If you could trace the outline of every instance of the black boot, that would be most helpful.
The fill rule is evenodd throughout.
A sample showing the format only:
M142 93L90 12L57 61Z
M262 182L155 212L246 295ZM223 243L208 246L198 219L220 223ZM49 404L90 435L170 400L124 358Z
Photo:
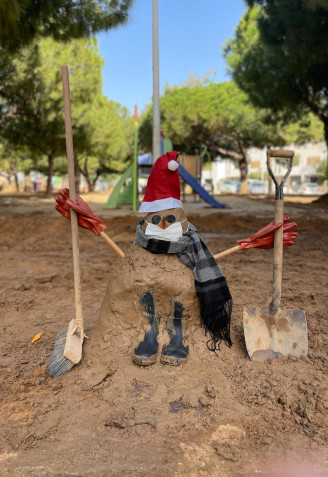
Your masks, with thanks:
M164 364L168 364L174 366L179 366L187 360L189 353L189 346L185 346L184 343L186 339L186 320L183 320L183 315L184 307L182 303L177 301L173 301L173 311L169 317L167 327L170 338L170 343L162 348L161 361Z
M150 330L146 332L143 340L135 349L133 353L132 359L134 363L140 365L144 366L148 366L153 364L157 361L158 347L158 341L157 341L159 322L159 317L155 317L154 297L150 289L147 292L140 296L140 302L144 309L146 313L147 318L150 325Z

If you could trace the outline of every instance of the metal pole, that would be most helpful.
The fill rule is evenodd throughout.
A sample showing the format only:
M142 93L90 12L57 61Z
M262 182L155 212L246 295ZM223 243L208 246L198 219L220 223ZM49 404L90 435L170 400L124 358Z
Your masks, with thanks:
M138 135L138 112L137 105L135 105L134 114L135 127L134 130L134 158L133 165L134 163L133 172L133 212L136 212L137 204L137 184L138 180L137 169L138 165L137 164L137 157Z
M152 143L153 147L153 157L155 162L161 154L160 133L160 111L159 88L159 60L158 37L158 4L157 0L153 0L153 139Z

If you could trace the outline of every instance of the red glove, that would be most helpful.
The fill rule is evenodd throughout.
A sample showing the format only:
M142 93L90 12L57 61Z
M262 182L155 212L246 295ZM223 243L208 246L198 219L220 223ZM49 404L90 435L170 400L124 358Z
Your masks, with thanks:
M274 247L274 232L282 226L283 226L283 247L294 245L294 240L298 235L297 231L292 232L298 225L294 222L289 222L290 216L284 216L283 220L283 224L279 223L275 224L272 222L250 237L246 239L239 240L238 243L242 251L247 249L254 248L269 249Z
M71 207L77 214L78 225L84 228L91 230L94 234L98 236L107 226L102 222L100 218L95 215L87 204L83 200L79 195L76 195L76 204L69 198L69 190L68 188L60 190L60 196L56 196L55 199L57 203L55 207L58 212L70 221L71 216L70 211Z

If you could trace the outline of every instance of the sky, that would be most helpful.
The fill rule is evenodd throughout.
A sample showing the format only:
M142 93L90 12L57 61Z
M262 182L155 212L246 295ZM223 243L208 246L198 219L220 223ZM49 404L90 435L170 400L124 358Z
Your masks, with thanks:
M221 46L234 34L234 30L246 9L245 0L158 0L160 94L164 92L165 85L179 85L188 79L192 74L202 78L210 71L212 81L218 82L229 80ZM103 91L107 98L126 106L132 114L136 102L140 113L151 102L152 92L152 0L135 0L131 10L129 22L125 25L98 35L100 53L106 62L103 71Z

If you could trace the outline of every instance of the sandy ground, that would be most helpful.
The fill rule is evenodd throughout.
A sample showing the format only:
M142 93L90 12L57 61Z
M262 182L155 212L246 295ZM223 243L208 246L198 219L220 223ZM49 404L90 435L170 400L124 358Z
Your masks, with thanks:
M315 203L311 199L286 201L285 212L298 223L299 238L294 246L284 251L282 307L288 309L303 309L306 313L309 337L309 353L305 359L280 358L261 363L251 362L247 355L243 333L242 306L266 306L270 301L272 290L272 251L252 250L227 256L220 261L234 299L232 323L233 348L223 346L217 357L208 351L203 330L194 322L189 331L190 359L182 368L172 368L158 363L146 369L132 365L131 358L134 330L125 324L134 320L133 309L128 306L136 300L127 287L120 328L120 302L108 294L129 269L106 243L85 230L80 230L80 243L84 315L88 339L84 345L82 363L60 378L51 378L46 371L56 335L74 316L74 297L70 225L53 210L54 200L35 196L2 196L0 200L1 313L0 372L0 476L116 476L250 476L254 475L307 477L328 475L328 395L327 368L328 202L323 198ZM214 254L233 246L237 239L250 235L273 219L274 202L265 198L223 196L219 199L227 205L226 209L211 209L202 202L188 202L185 207L189 219L198 229ZM130 257L129 252L138 218L126 207L113 211L103 210L104 195L90 195L84 197L96 214L102 217L108 227L108 233ZM116 315L109 340L99 321L104 296ZM31 339L42 331L42 338L32 345Z

